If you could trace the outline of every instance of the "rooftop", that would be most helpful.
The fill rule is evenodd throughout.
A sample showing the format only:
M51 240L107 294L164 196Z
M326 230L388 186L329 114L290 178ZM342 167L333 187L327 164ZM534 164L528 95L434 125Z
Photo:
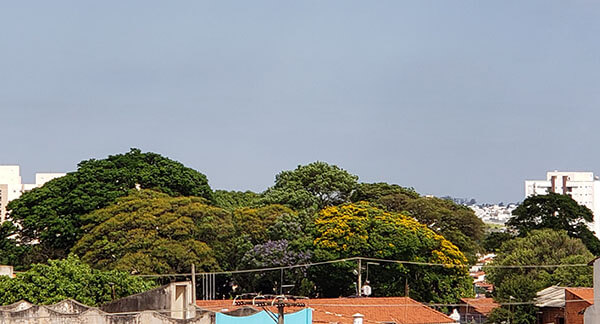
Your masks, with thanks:
M495 302L492 298L462 298L461 301L466 304L467 304L469 308L468 312L470 313L475 312L484 315L490 314L492 310L501 306Z
M352 315L359 313L364 315L365 322L393 322L399 324L436 324L455 323L451 318L444 314L418 302L408 297L372 297L368 298L329 298L311 299L306 301L307 307L313 308L313 323L329 323L350 324L354 321ZM200 300L196 302L199 307L214 311L232 311L240 307L232 305L232 300L220 300L206 301ZM290 308L289 311L294 312L299 309Z

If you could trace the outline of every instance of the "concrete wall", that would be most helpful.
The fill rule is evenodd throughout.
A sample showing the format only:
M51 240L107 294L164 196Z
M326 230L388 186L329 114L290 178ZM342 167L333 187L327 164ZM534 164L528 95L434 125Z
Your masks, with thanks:
M171 317L169 312L161 312L151 311L108 313L94 307L89 307L72 300L67 300L51 305L33 305L27 302L23 301L7 306L0 306L0 323L5 324L215 324L215 315L211 313L204 313L198 312L193 318L183 319L175 319Z
M100 309L109 313L136 312L148 310L158 311L176 319L183 319L194 318L196 309L192 294L192 286L190 281L184 282L177 282L162 286L158 288L142 293L119 299L101 306Z

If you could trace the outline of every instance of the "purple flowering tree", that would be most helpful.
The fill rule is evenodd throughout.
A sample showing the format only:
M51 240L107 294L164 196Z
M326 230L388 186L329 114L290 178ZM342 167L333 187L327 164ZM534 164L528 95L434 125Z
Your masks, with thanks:
M252 269L274 267L289 266L309 263L312 256L312 251L298 251L292 248L288 240L282 239L283 240L270 241L256 245L243 256L242 263L244 269ZM237 276L236 280L244 292L261 292L265 294L279 293L281 281L281 271L271 270L241 275ZM298 267L296 268L288 268L283 270L283 285L294 285L293 287L284 289L283 293L289 293L298 295L302 295L306 293L306 289L313 286L306 277L306 267Z

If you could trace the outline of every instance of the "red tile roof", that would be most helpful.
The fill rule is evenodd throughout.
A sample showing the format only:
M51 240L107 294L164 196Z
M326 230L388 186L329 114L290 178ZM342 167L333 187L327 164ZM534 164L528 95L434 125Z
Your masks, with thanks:
M469 306L469 313L476 312L486 316L490 314L492 310L500 306L500 305L495 302L492 298L462 298L461 301Z
M306 302L307 306L313 309L313 323L330 323L351 324L353 321L352 315L359 313L365 316L364 323L387 322L394 322L400 324L438 324L455 323L452 319L444 314L407 297L371 297L369 298L349 298L311 299ZM215 311L219 311L224 308L231 310L237 309L237 307L232 305L232 300L222 300L218 301L197 301L197 306ZM295 311L298 309L290 309L290 311Z
M575 288L567 287L569 288L565 288L565 289L581 299L582 300L589 302L590 304L594 304L594 288Z

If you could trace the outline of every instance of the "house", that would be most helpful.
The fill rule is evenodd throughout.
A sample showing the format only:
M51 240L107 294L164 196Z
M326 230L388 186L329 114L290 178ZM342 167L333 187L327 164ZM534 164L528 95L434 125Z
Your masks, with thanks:
M461 322L466 323L474 323L479 324L484 323L487 319L492 310L501 306L491 298L462 298L461 301L462 305L459 307L459 311Z
M540 309L538 313L538 323L547 324L584 324L584 310L588 307L593 304L593 296L594 292L593 288L579 288L551 286L538 292L535 305Z
M407 297L372 297L368 298L327 298L311 299L306 301L306 306L312 310L312 323L333 324L331 323L344 324L349 324L353 323L354 315L358 313L363 315L364 323L369 323L380 322L402 324L454 324L456 322L448 316L416 301ZM234 305L231 300L215 300L203 301L198 300L197 304L201 309L230 314L242 310L244 307ZM290 312L297 312L297 310L290 309ZM245 307L246 313L249 307ZM260 308L256 309L257 313Z

